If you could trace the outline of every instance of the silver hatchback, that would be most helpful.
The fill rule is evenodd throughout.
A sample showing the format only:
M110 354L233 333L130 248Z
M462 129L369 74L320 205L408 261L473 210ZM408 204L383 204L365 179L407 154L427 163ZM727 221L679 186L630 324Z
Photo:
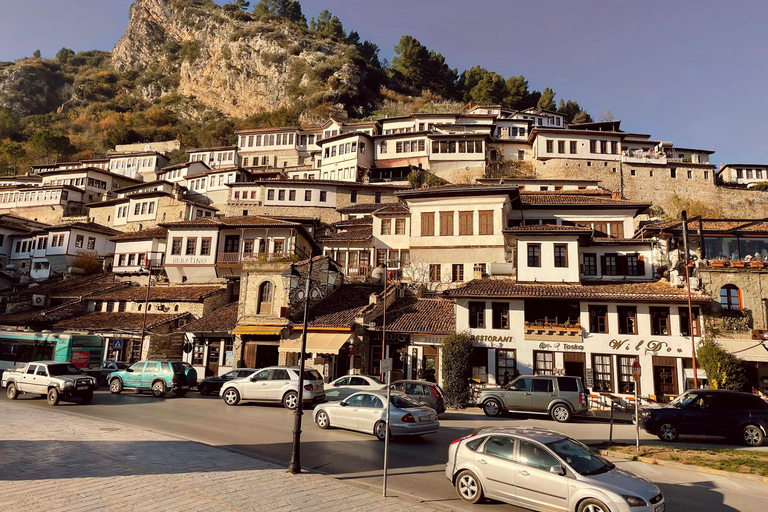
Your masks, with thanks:
M541 428L510 427L484 429L476 433L454 441L449 448L446 476L455 487L461 500L470 503L478 503L486 497L529 509L542 511L559 510L581 512L666 512L666 503L658 487L644 478L618 468L613 464L581 443L562 434Z

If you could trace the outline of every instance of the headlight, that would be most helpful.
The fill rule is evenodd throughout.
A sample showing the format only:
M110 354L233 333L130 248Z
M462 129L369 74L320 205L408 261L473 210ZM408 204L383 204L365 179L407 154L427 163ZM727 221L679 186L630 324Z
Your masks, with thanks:
M72 382L68 381L69 382L65 382L64 387L65 388L71 388L75 385Z
M626 500L630 507L642 507L647 506L647 505L646 501L638 497L627 495L622 495L622 497Z

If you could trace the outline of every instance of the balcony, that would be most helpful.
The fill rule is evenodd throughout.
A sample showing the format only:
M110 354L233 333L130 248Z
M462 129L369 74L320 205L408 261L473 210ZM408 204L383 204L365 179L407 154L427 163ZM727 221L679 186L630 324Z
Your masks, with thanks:
M351 280L357 281L366 280L370 277L371 270L371 266L367 265L346 265L343 270L344 275Z
M219 252L217 258L217 264L222 265L231 265L235 266L247 262L285 262L296 261L297 257L291 253L252 253L237 253Z

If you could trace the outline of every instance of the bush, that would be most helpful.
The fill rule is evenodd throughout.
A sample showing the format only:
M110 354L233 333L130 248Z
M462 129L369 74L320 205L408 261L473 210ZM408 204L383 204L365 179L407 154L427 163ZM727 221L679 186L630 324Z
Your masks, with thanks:
M471 358L473 346L470 336L466 333L457 333L447 336L444 340L442 346L442 376L446 407L461 409L467 406L471 395L469 380L471 376Z
M726 350L715 341L709 338L704 338L697 347L697 361L701 367L705 370L710 387L714 389L724 389L738 391L742 389L747 383L745 367L742 360Z

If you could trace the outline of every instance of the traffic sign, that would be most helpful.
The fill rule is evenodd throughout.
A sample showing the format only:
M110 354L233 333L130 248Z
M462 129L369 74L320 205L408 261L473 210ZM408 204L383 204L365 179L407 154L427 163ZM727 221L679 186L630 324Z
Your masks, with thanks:
M113 340L112 346L113 350L118 351L116 350L121 350L123 345L123 339L117 338Z
M381 361L381 372L383 373L392 371L393 367L393 360L392 358L388 358Z
M632 374L633 378L636 382L640 380L641 374L641 366L639 362L636 359L632 366Z

